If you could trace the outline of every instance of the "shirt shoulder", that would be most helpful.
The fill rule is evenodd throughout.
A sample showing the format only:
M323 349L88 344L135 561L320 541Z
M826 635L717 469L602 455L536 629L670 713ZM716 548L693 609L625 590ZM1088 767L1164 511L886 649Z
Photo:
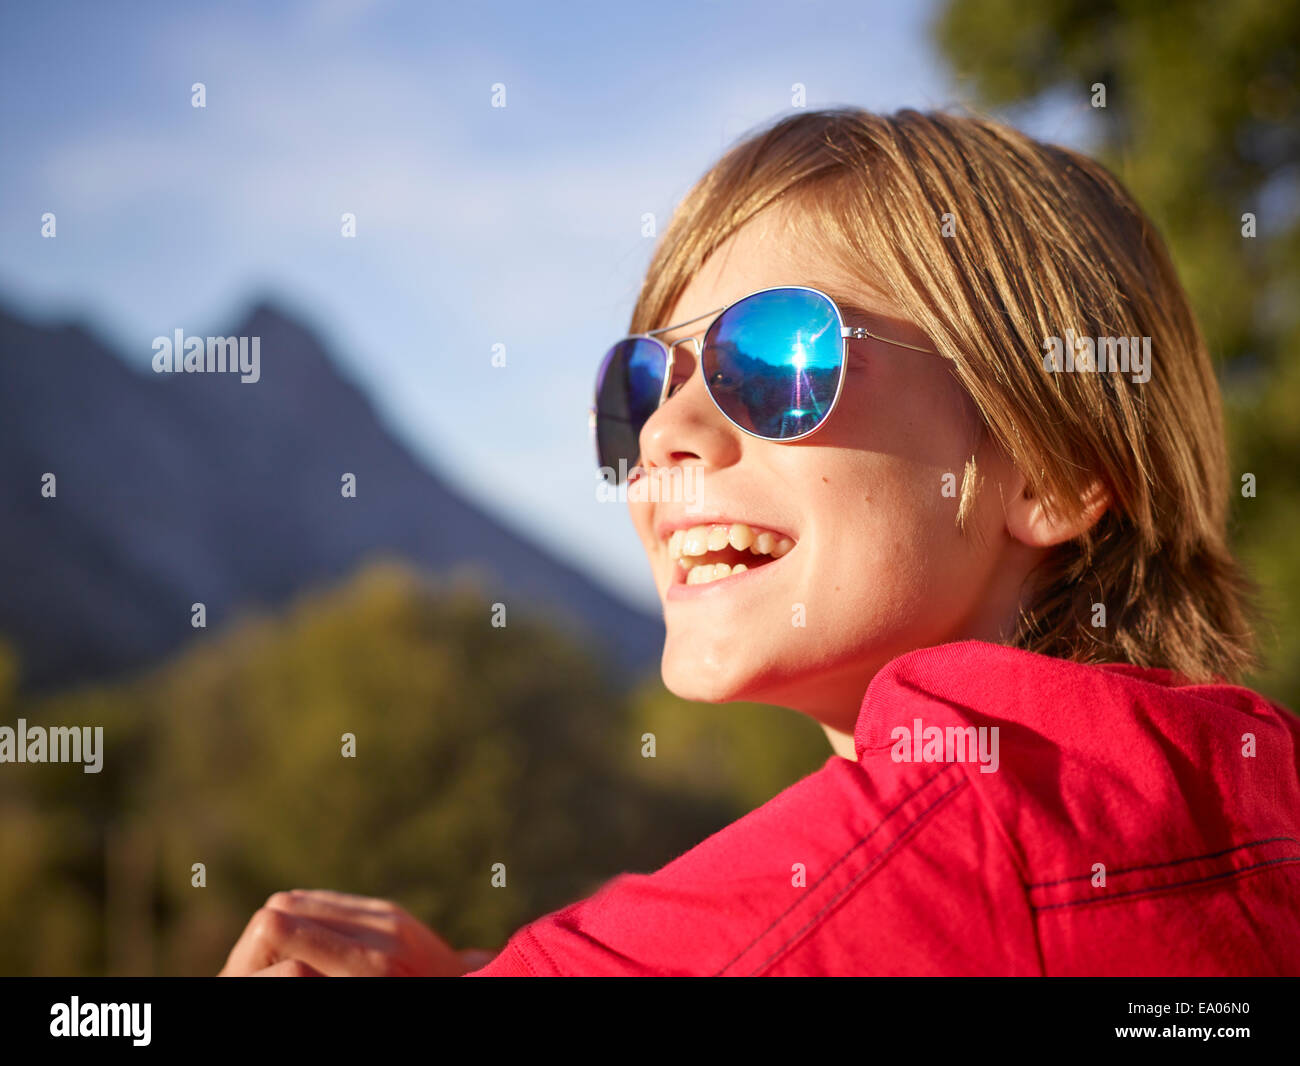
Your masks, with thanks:
M965 779L951 768L901 767L888 777L867 775L857 763L833 755L820 769L652 874L620 874L594 895L519 929L500 956L476 976L537 975L714 976L892 974L988 972L1023 974L1040 972L1031 916L1001 839L989 833Z
M1300 973L1300 784L1296 778L1300 729L1293 715L1249 690L1229 685L1188 685L1167 672L1077 664L978 641L910 652L887 665L868 687L855 730L856 763L833 755L823 767L653 874L622 874L594 895L522 928L481 975L943 975Z
M897 759L958 766L988 814L986 827L1002 836L1027 895L1048 974L1211 974L1300 972L1300 777L1300 723L1292 713L1251 690L1225 683L1191 684L1168 671L1074 663L980 641L920 650L895 660L875 677L864 700L854 739L860 762L870 772Z

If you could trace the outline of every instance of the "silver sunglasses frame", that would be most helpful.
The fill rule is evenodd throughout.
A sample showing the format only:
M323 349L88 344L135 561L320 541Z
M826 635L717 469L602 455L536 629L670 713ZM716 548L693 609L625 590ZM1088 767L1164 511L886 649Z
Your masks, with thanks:
M796 290L814 293L826 300L835 311L842 343L836 393L822 418L811 430L793 437L768 437L740 425L722 409L706 385L706 392L714 406L727 421L741 431L758 439L778 443L792 443L815 434L830 420L842 392L848 355L847 342L851 339L872 339L922 353L937 354L933 349L922 348L880 336L862 327L849 327L844 324L843 313L835 299L823 291L812 286L784 285L766 287L749 293L722 307L676 324L643 333L629 335L612 344L607 352L629 340L649 340L659 345L665 353L664 381L655 411L666 402L673 377L673 369L676 347L688 341L694 342L696 362L700 373L704 374L702 362L702 341L712 327L714 321L700 334L681 338L669 344L659 339L659 335L708 318L714 320L727 310L751 298L767 292ZM595 437L597 422L597 408L594 402L589 409L589 431Z

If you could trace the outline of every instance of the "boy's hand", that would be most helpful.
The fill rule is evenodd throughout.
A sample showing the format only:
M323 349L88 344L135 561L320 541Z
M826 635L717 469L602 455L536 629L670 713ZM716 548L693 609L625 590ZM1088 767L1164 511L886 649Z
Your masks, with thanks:
M324 890L298 890L276 893L253 915L218 976L459 976L490 961L491 953L476 951L456 952L431 930L399 906L388 901Z

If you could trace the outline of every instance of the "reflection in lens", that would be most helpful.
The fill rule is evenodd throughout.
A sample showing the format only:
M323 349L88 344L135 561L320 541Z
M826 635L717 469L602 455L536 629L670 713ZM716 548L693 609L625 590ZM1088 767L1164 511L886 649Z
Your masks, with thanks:
M830 299L809 290L787 288L755 294L728 308L712 325L705 337L703 362L708 387L720 409L739 426L768 439L790 439L810 432L823 421L835 398L842 370L843 341L838 313Z
M630 338L615 344L607 353L598 372L596 402L596 434L599 465L614 470L618 481L620 459L628 469L634 466L639 455L639 433L656 408L661 391L666 364L665 350L654 341L642 338Z

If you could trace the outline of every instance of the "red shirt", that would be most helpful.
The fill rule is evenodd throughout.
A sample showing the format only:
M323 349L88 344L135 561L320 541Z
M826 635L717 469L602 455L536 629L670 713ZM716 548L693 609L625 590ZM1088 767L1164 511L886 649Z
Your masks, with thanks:
M893 660L874 678L863 700L854 735L858 763L832 755L823 767L650 875L618 875L592 896L521 928L494 960L471 976L592 975L1300 975L1300 722L1289 712L1245 688L1224 684L1186 685L1170 672L1120 665L1088 666L973 640L920 650Z

